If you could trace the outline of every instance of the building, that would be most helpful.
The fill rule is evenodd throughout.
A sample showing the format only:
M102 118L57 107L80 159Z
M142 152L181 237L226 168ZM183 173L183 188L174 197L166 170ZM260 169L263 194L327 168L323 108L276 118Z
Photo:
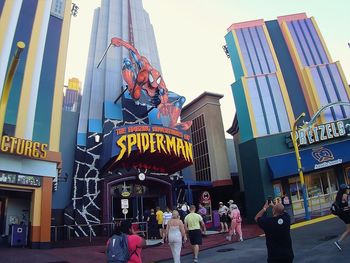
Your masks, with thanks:
M253 218L268 195L280 196L284 194L290 198L294 216L303 216L304 211L296 160L290 137L290 133L297 118L301 113L305 113L304 121L308 122L298 132L301 160L304 172L310 209L312 213L317 213L329 207L340 184L348 181L350 154L345 150L350 141L346 135L350 113L349 103L350 91L340 63L333 61L314 18L307 17L305 13L281 16L271 21L257 20L232 24L225 37L236 81L232 84L232 88L237 114L230 132L238 141L239 170L242 174L249 218ZM295 124L301 126L301 121ZM338 102L345 102L341 106ZM329 107L330 103L336 103ZM320 115L316 114L320 109Z
M175 156L167 152L168 148L160 148L156 154L153 147L150 151L142 150L138 151L136 147L129 148L128 156L123 155L124 150L118 146L125 147L123 140L129 141L134 136L148 136L154 144L153 137L169 139L174 134L178 137L183 137L181 133L172 129L161 129L162 119L157 117L158 109L149 105L144 101L135 101L129 93L121 73L126 67L123 63L134 58L126 46L115 46L104 53L114 37L120 39L136 48L141 55L146 57L154 69L161 71L154 32L148 14L143 8L141 0L116 0L110 1L102 0L100 8L95 9L92 30L79 120L74 164L71 200L60 213L67 225L79 224L88 225L88 228L77 228L75 234L81 236L87 236L91 230L93 235L98 235L93 225L112 222L114 218L124 218L124 212L126 217L141 220L145 210L159 206L163 208L173 205L172 182L169 175L169 170L174 173L190 162L190 145L187 139L177 141L187 148L183 161L179 155ZM156 139L159 147L163 141ZM68 192L62 190L61 197ZM121 203L122 199L126 199L128 203ZM141 147L140 140L136 146ZM166 131L166 136L161 132ZM171 159L173 163L168 163Z
M80 108L81 96L81 82L76 78L70 78L68 82L68 86L65 91L63 102L63 110L68 111L79 112Z
M193 147L194 164L183 171L183 180L185 184L184 189L186 189L186 202L197 204L201 201L202 192L209 192L213 210L217 209L220 201L224 202L234 198L233 179L237 170L235 166L235 154L229 155L227 147L229 145L233 147L232 142L226 142L225 135L220 107L220 99L224 96L222 95L208 92L204 92L184 107L180 118L185 121L190 120L193 122L190 130Z
M5 121L1 140L0 163L0 235L9 235L9 225L23 223L28 227L30 245L34 248L42 248L47 247L50 241L52 182L60 174L61 162L61 155L59 149L61 116L62 94L69 30L71 1L58 0L46 1L31 0L19 1L0 1L0 56L2 62L0 66L0 86L1 100L5 102L4 89L5 77L18 41L23 41L26 46L20 57L20 61L12 83L6 110Z

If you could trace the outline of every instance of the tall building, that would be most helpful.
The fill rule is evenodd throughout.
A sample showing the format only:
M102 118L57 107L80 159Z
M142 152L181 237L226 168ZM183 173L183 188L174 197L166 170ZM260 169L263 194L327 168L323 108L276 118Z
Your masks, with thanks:
M93 235L97 234L92 225L104 222L110 222L115 218L125 217L122 213L121 200L127 191L128 202L127 217L137 218L141 221L144 210L153 208L157 205L163 207L172 205L173 201L171 180L168 176L164 176L163 170L155 167L165 165L166 159L157 164L147 165L147 162L161 160L157 157L147 157L144 161L141 156L131 161L133 154L122 165L118 164L115 147L119 128L123 134L128 130L127 126L138 125L138 129L152 129L151 125L160 125L161 121L157 117L158 110L134 101L128 92L122 92L126 84L122 78L123 59L131 56L127 48L113 46L97 68L99 63L112 39L116 37L124 40L136 48L141 55L146 57L154 69L161 71L154 32L148 14L143 8L141 0L101 0L101 7L95 9L90 44L77 135L77 145L73 172L72 195L71 202L64 211L64 219L66 224L80 224L89 225L90 230L83 228L76 229L76 234L80 236L86 236L91 229ZM124 168L131 162L136 163L131 167ZM142 178L142 174L146 174L146 179Z
M18 41L23 41L26 46L20 57L19 63L13 81L6 110L5 122L1 140L0 163L0 235L9 235L9 225L24 222L29 228L29 240L32 247L46 247L50 241L52 182L59 174L61 163L61 155L59 151L62 97L63 84L69 32L71 0L49 0L45 1L33 0L17 1L0 1L0 56L2 62L0 66L0 93L3 92L6 74Z
M314 18L307 17L305 13L281 16L271 21L257 20L232 24L225 37L236 81L231 85L236 106L237 122L230 130L231 135L239 134L238 157L240 161L239 169L243 175L247 204L248 216L252 218L266 197L272 194L276 196L287 195L291 199L293 215L298 216L303 214L302 198L296 160L290 141L290 132L297 118L301 113L305 113L304 122L316 121L305 125L298 133L298 142L301 146L301 155L311 212L317 211L316 202L320 203L319 210L329 207L339 184L348 180L350 158L342 149L350 142L346 136L346 126L349 121L350 113L349 101L350 91L342 69L339 62L333 61ZM329 157L321 158L322 154Z
M220 201L227 201L231 199L235 199L233 181L235 181L233 175L236 172L234 167L236 162L234 154L230 155L227 146L232 144L226 141L221 112L220 107L220 99L224 96L222 95L209 92L205 92L190 102L184 107L180 118L185 121L192 120L192 125L190 131L193 147L194 164L188 167L182 172L185 185L182 186L184 195L187 202L196 204L200 203L203 192L208 192L210 196L210 200L209 215L206 222L213 223L212 216L212 210L217 209Z
M80 110L81 94L81 82L76 78L70 78L68 82L68 87L66 88L63 100L63 110L67 111L71 111L75 112Z

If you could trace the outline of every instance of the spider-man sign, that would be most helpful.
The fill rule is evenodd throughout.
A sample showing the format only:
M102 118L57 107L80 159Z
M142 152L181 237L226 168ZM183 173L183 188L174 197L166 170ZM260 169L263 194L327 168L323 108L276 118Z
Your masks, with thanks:
M123 78L127 85L127 88L132 98L139 103L153 107L158 107L158 118L162 121L163 126L185 130L189 129L192 123L191 121L182 122L178 123L178 121L182 107L185 101L185 97L179 95L173 92L169 92L161 75L160 72L151 65L146 57L140 55L137 49L127 42L119 38L111 38L111 45L118 47L125 47L130 53L130 58L123 58L122 74Z

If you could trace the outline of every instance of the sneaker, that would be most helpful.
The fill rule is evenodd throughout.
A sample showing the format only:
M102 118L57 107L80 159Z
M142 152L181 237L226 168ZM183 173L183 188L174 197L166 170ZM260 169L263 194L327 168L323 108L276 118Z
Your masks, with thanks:
M198 261L198 258L194 258L193 261L195 263L199 262Z
M241 242L243 242L243 238L241 236L239 240Z
M226 236L226 240L229 241L231 241L231 236Z
M342 249L339 243L337 242L339 241L335 241L334 244L339 250L340 251L342 251Z

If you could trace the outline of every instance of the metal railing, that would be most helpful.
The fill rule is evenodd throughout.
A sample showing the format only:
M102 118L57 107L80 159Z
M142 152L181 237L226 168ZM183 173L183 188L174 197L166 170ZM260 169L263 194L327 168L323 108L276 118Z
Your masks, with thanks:
M91 224L92 225L83 224L69 225L51 226L51 242L66 241L75 239L84 238L84 239L89 238L90 244L94 238L103 237L107 238L107 237L111 236L114 230L114 222L109 223ZM148 236L148 226L147 222L133 222L132 226L136 234L143 235L147 240Z
M311 197L308 198L309 208L309 212L310 212L312 216L322 216L329 213L329 208L330 210L331 205L334 201L335 200L336 192L332 193L326 194L321 194ZM304 215L305 215L304 207L303 203L303 199L299 199L301 200L296 200L292 201L292 204L294 217L300 217Z

